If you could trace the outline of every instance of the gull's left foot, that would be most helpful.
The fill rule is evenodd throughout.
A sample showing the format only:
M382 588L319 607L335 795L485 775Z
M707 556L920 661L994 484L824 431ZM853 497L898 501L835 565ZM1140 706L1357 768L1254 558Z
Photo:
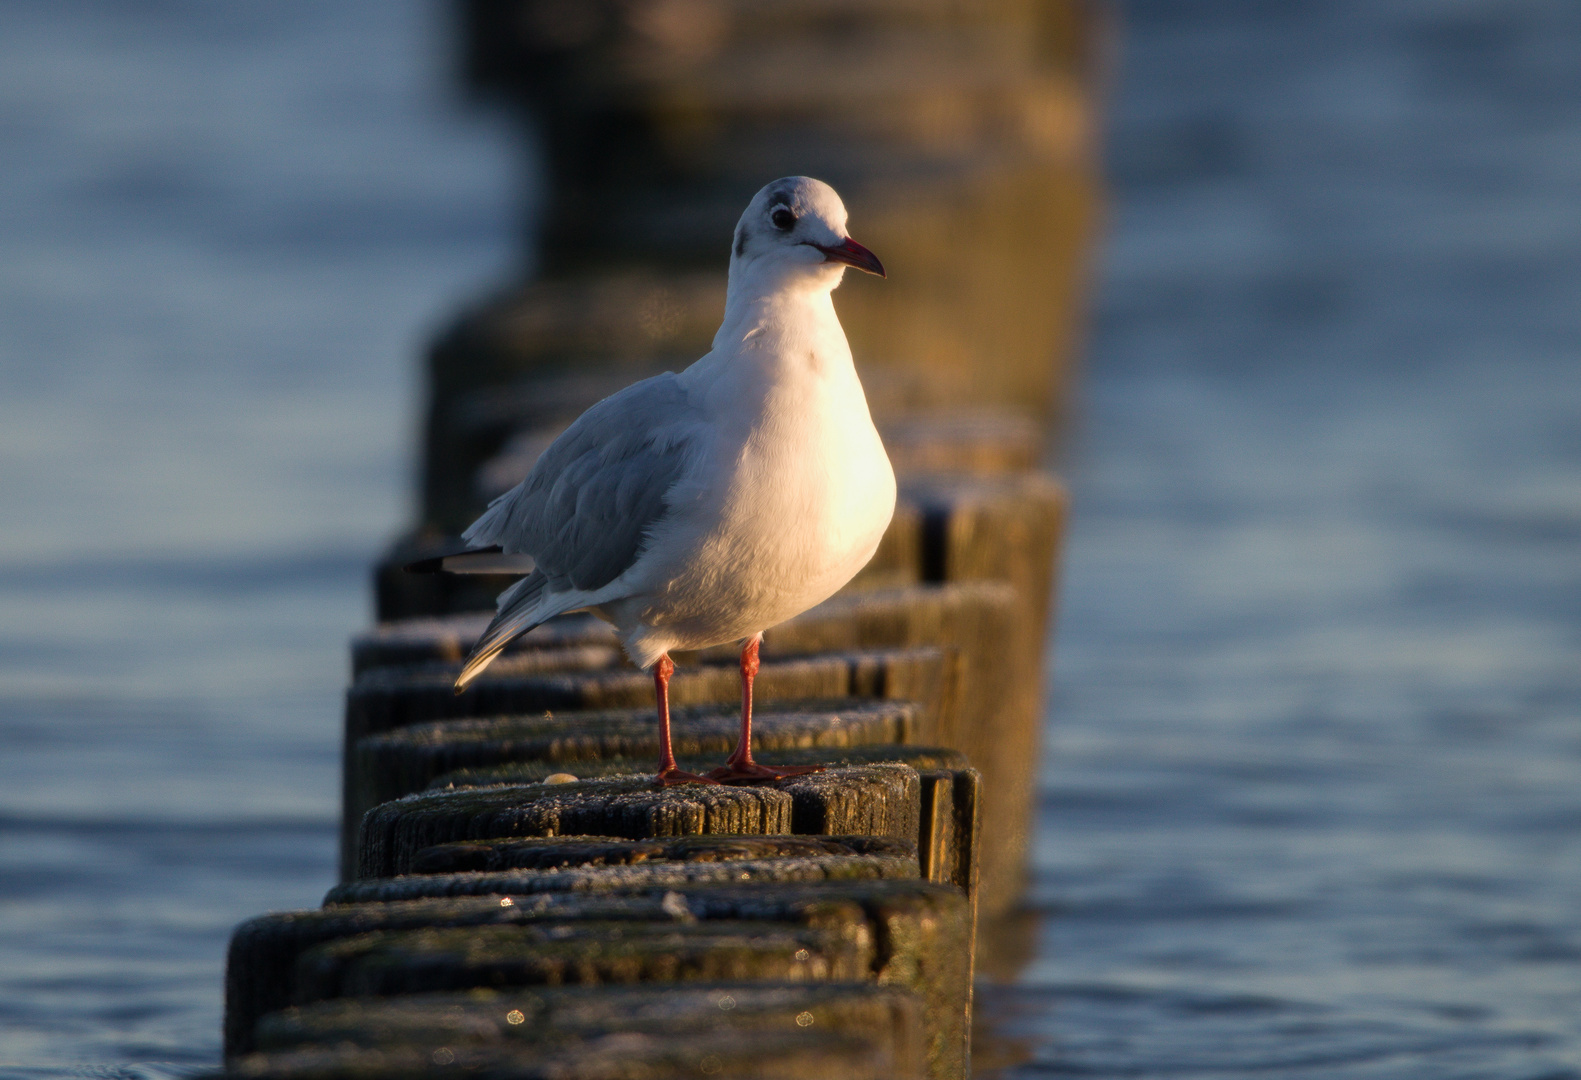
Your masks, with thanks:
M762 765L755 762L730 762L707 773L709 778L722 783L741 782L768 781L820 772L826 770L824 765L773 767Z

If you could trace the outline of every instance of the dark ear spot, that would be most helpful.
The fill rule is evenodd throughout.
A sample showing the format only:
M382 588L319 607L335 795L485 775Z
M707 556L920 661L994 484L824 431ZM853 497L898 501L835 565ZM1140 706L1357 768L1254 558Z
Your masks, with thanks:
M744 223L739 225L736 231L734 242L734 253L737 258L743 257L746 239L746 229Z

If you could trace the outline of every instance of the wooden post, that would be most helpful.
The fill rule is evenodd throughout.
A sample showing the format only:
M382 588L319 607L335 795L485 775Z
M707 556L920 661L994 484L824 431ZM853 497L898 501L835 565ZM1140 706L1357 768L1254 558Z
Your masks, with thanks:
M806 765L846 766L885 763L904 764L918 770L964 770L970 764L962 752L948 748L916 745L873 744L834 748L783 748L765 751L758 756L764 763L777 766ZM521 761L481 768L459 769L436 776L427 788L435 791L466 787L481 787L504 784L542 783L552 776L591 779L640 773L648 765L647 758L612 756L593 762L584 761L573 766L543 761ZM695 772L712 764L711 757L680 757L678 762L683 769Z
M359 739L417 723L447 718L580 709L647 706L652 700L651 678L630 668L555 674L531 670L535 653L499 661L460 695L453 693L454 664L370 671L348 689L343 754L342 875L350 875L355 861L350 841L362 808L352 802L358 787L352 771ZM932 742L942 711L953 704L954 664L937 648L848 653L764 662L755 683L759 702L873 697L912 701L920 706L916 731L919 741ZM679 668L670 683L673 706L739 701L739 672L733 664Z
M748 882L764 886L813 882L918 878L918 860L909 846L906 854L817 854L719 860L657 860L630 866L600 867L572 867L550 870L533 868L445 873L414 872L391 877L362 879L337 885L324 898L329 905L504 894L517 896L608 891L613 888L642 889L677 889Z
M420 849L452 840L517 836L596 835L641 839L698 834L765 835L783 833L890 836L910 840L918 835L920 781L915 770L897 764L842 768L753 786L711 786L688 784L659 789L645 776L502 788L470 789L418 794L377 807L365 815L358 836L358 877L386 877Z
M551 1054L568 1045L583 1053L607 1035L674 1035L693 1040L699 1054L716 1051L716 1039L749 1034L756 1038L794 1036L799 1041L831 1035L871 1037L880 1044L896 1077L924 1077L924 1022L921 998L907 990L868 984L714 984L710 985L559 987L424 994L400 998L330 1000L266 1015L257 1026L257 1048L277 1052L329 1046L376 1050L410 1046L422 1048L529 1048L536 1054ZM747 1059L762 1057L755 1049Z
M901 987L923 997L931 1077L968 1076L966 1039L970 989L967 901L957 888L913 881L864 881L778 886L771 890L749 885L688 888L684 891L464 899L352 905L264 916L242 925L233 936L227 973L227 1054L252 1050L258 1018L288 1004L349 995L423 993L444 988L530 986L556 982L702 982L724 972L735 981L854 981Z
M985 918L1005 915L1024 893L1027 848L1033 817L1042 738L1045 647L1059 549L1068 501L1064 488L1047 475L1031 473L996 477L919 477L908 480L909 497L922 508L926 579L953 582L1008 582L1017 597L1009 639L994 677L1002 681L997 715L963 732L961 740L948 743L963 750L986 779L981 808L985 841L980 852Z
M454 718L533 713L555 710L644 707L652 704L652 678L628 666L566 671L547 670L535 652L499 659L459 695L452 690L459 664L371 670L353 684L347 694L346 723L348 746L360 738L417 723ZM925 738L938 728L940 710L953 703L953 667L939 648L854 651L808 657L766 659L756 679L756 694L761 702L821 700L864 697L911 701L922 707L918 732ZM677 667L670 689L672 706L739 701L739 673L733 662Z
M573 772L578 765L620 757L628 774L652 770L659 754L657 725L651 708L554 712L541 715L468 719L413 725L358 740L348 774L351 785L346 802L347 822L354 826L370 807L428 787L437 776L460 769L481 768L511 762L538 762L563 766L549 772ZM836 712L772 702L757 712L754 725L755 747L764 752L798 747L837 748L868 744L900 744L914 742L918 709L909 703L853 699ZM739 707L732 704L672 708L673 748L679 756L716 759L707 768L721 763L739 737Z
M249 1055L231 1062L224 1075L232 1080L434 1080L438 1077L478 1075L528 1080L608 1080L612 1077L681 1077L711 1080L716 1077L749 1075L759 1080L912 1080L928 1075L916 1070L913 1056L897 1057L884 1032L842 1033L725 1031L652 1033L625 1032L546 1046L514 1044L499 1046L458 1045L420 1046L399 1043L377 1049L316 1044L289 1051Z
M873 855L916 861L917 847L908 841L889 837L776 835L770 836L696 835L683 837L634 840L600 837L543 837L481 840L443 843L419 850L401 872L425 875L529 869L548 870L642 866L676 862L723 863L774 858Z
M984 799L984 844L981 855L983 913L995 918L1011 910L1024 890L1026 854L1041 741L1044 650L1057 557L1067 503L1063 488L1044 474L1024 473L999 475L913 475L904 482L904 502L915 510L892 525L893 550L916 553L915 573L929 584L844 593L766 634L764 656L794 656L825 650L933 645L954 657L951 707L940 714L943 726L928 740L965 751L988 781ZM416 629L403 632L408 648L437 654L458 648L461 622L427 623L427 646L416 646ZM566 649L567 634L524 645ZM550 664L559 653L550 652L529 663Z

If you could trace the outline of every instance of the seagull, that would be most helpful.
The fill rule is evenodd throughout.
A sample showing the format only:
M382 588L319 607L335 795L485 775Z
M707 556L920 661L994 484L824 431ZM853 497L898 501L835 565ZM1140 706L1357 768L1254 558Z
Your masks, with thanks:
M848 267L886 277L878 257L846 234L847 210L832 187L816 179L789 176L770 183L753 196L733 234L724 318L708 353L678 374L667 372L631 385L592 406L549 446L518 486L494 500L462 536L485 559L529 557L534 569L499 595L496 615L472 651L454 685L460 694L513 639L556 615L585 609L613 624L631 661L654 675L660 737L659 784L764 780L815 770L820 767L774 768L754 762L751 749L752 689L763 631L820 603L846 584L873 555L894 514L895 475L874 424L831 296ZM726 764L704 777L678 769L671 743L668 691L673 650L695 650L741 640L742 711L739 742Z

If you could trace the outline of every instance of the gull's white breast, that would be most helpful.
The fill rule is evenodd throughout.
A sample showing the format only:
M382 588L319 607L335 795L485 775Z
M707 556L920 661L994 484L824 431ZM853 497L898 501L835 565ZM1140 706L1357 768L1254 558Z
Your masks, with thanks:
M811 315L789 321L790 331L771 326L726 350L717 349L680 376L701 406L709 429L693 474L678 484L670 499L670 514L651 536L638 570L644 578L629 600L603 606L624 633L635 657L669 649L701 648L746 637L777 624L828 598L854 576L873 554L892 517L896 490L892 468L873 424L841 330L825 293Z

